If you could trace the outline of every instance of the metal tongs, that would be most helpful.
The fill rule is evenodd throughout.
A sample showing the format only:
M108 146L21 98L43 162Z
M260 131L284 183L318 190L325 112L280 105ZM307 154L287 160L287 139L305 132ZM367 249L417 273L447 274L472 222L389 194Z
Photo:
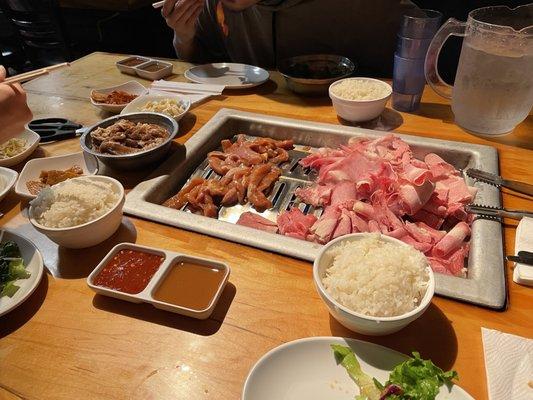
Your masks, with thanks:
M528 251L519 251L517 255L516 256L510 255L506 256L506 259L509 261L533 266L533 253Z
M474 204L469 205L465 206L465 211L469 213L477 214L481 215L485 217L505 217L513 219L519 220L524 217L528 217L533 218L533 212L528 211L524 210L512 210L506 209L502 207L486 206Z
M532 196L533 196L533 185L527 183L511 180L503 179L501 176L480 170L471 168L466 170L466 174L470 177L494 186L499 187L505 187L518 192Z

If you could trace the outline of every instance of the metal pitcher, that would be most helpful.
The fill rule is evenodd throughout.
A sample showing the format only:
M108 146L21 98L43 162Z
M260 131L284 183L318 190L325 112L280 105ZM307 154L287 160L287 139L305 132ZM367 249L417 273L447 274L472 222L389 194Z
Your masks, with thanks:
M512 9L505 6L485 7L470 12L466 23L450 18L437 32L431 43L426 56L425 65L426 80L438 94L452 100L452 109L457 124L467 130L483 135L497 136L509 133L527 117L533 105L533 3ZM459 63L453 87L445 83L440 76L437 69L438 56L445 41L452 35L464 37Z

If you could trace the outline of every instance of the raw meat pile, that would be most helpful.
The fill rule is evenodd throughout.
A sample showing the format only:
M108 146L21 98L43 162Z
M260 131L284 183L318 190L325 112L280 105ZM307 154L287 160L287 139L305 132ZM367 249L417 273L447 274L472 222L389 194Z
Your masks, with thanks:
M247 141L243 135L239 135L235 143L224 139L221 143L223 151L215 151L208 154L209 166L222 178L194 178L175 195L162 204L168 207L180 209L186 204L192 211L201 213L205 216L217 218L220 205L228 207L249 202L260 212L272 207L272 203L266 196L281 174L281 170L274 165L288 160L289 156L287 151L293 148L293 141L278 141L268 138L259 138Z
M476 193L476 189L468 186L455 168L433 153L427 154L423 161L414 158L408 144L392 134L375 140L365 139L353 140L348 144L337 149L323 148L301 160L300 165L314 169L319 173L315 185L298 189L296 194L304 203L323 207L323 213L318 219L313 215L305 215L296 207L279 215L275 224L258 215L243 214L237 223L301 239L323 243L346 234L358 232L380 232L404 241L424 253L428 258L435 272L453 275L464 275L464 259L468 256L471 218L465 211L464 206L471 202Z

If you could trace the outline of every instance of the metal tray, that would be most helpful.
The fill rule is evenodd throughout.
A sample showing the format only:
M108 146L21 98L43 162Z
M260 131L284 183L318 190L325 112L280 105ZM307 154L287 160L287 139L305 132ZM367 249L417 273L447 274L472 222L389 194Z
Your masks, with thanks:
M247 210L234 208L221 210L221 218L217 220L190 213L185 210L176 210L159 205L179 190L193 174L209 174L204 163L207 153L220 147L220 141L241 133L253 136L269 137L280 140L291 138L297 145L297 152L307 147L314 148L326 146L334 147L347 142L352 137L382 137L384 132L365 129L276 117L227 109L222 109L190 139L185 144L184 151L178 152L168 159L145 181L136 186L127 196L124 211L135 216L221 238L306 260L313 261L322 245L233 224L240 213ZM466 278L455 277L436 274L436 294L496 309L506 307L506 288L503 255L502 228L500 222L487 220L475 220L472 227L471 248ZM496 149L486 146L397 134L410 145L416 158L423 158L428 152L434 152L459 169L476 168L498 174L498 157ZM497 188L465 178L469 184L478 187L477 203L493 206L501 206L500 192ZM278 195L280 182L274 188L271 195L283 198L283 204L276 201L275 208L285 207L296 182L308 180L308 176L297 171L295 177L285 171L281 180L291 183L282 189L284 193ZM262 215L269 217L269 210Z

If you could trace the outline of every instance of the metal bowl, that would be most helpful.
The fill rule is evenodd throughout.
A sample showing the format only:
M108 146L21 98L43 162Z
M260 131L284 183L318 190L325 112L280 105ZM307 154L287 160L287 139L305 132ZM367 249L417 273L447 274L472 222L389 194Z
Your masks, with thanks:
M348 77L352 75L356 68L354 63L349 59L343 56L320 54L315 55L309 55L292 57L281 61L278 66L278 70L285 78L288 88L296 93L306 95L326 95L330 84L340 79Z
M137 170L160 160L166 156L172 142L178 131L178 123L172 118L161 113L141 112L114 116L101 121L87 129L80 139L81 145L84 152L94 155L103 163L111 168L121 170ZM169 135L165 142L156 147L146 150L134 153L122 155L113 155L100 153L92 149L92 143L91 132L100 127L105 128L117 122L120 119L125 119L134 122L138 122L155 124L164 128L168 131Z

